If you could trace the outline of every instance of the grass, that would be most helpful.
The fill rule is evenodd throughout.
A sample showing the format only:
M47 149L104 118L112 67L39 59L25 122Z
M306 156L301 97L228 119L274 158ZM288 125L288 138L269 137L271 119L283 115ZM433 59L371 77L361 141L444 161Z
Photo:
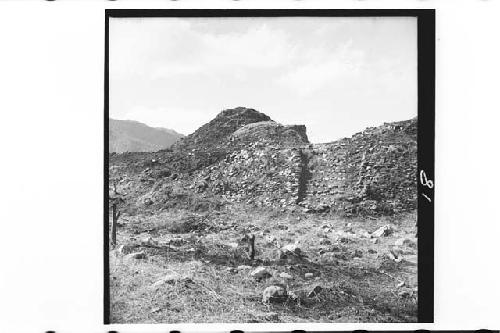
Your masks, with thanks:
M330 215L310 215L299 213L277 213L271 210L256 210L240 204L218 211L195 214L182 210L169 210L153 216L126 216L118 233L118 244L135 244L148 255L145 260L132 259L115 251L110 252L111 323L241 322L417 322L416 284L416 249L404 245L404 260L396 262L385 257L399 237L414 237L416 213L373 219L347 219ZM290 300L282 304L265 305L261 301L263 290L272 283L283 283L298 296L297 300ZM233 247L245 232L256 234L257 257L253 262L249 260L243 247ZM278 247L296 242L306 256L304 260L292 261L279 259ZM269 280L257 281L250 276L251 269L237 270L239 265L264 266L274 275ZM360 236L388 224L392 226L394 233L387 237L382 237L375 245L370 239ZM158 247L142 246L140 240L152 236ZM167 283L154 285L164 277L173 274L178 277ZM323 289L317 296L308 297L309 292L318 284ZM283 271L293 276L292 280L284 280L278 276ZM168 247L169 241L180 238L176 245ZM313 279L305 278L305 273L314 273Z

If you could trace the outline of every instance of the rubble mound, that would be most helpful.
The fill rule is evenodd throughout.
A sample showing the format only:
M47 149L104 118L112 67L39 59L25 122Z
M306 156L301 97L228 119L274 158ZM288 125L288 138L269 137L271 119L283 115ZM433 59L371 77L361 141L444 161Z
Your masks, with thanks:
M119 190L126 192L126 200L132 212L145 212L185 205L190 202L209 207L222 203L227 204L238 202L258 207L292 210L302 210L306 213L318 213L337 212L348 215L391 215L416 209L417 199L417 119L384 124L378 127L371 127L348 138L325 144L310 144L307 138L305 125L284 126L273 121L267 116L253 109L239 108L222 111L217 117L177 144L174 148L153 153L110 154L110 184L118 184Z
M236 107L238 108L224 110L220 113L212 120L195 131L195 132L180 140L173 146L174 149L183 150L190 150L194 149L198 150L209 149L218 149L228 137L241 127L248 124L272 120L269 116L259 112L254 109L242 107Z

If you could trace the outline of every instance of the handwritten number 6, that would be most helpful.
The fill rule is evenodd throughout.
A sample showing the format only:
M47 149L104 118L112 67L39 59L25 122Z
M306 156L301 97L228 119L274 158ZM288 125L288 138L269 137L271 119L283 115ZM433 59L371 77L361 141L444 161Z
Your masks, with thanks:
M423 169L422 171L421 169L420 174L420 181L422 185L427 186L427 187L432 189L434 186L434 184L432 180L426 178L428 177L426 175Z

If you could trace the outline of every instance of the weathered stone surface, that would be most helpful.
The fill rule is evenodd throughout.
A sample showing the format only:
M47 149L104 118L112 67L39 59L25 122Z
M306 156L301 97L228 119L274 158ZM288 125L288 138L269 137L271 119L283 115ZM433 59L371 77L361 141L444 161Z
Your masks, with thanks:
M264 290L262 300L263 303L278 303L283 302L287 300L287 291L285 286L281 285L271 285Z

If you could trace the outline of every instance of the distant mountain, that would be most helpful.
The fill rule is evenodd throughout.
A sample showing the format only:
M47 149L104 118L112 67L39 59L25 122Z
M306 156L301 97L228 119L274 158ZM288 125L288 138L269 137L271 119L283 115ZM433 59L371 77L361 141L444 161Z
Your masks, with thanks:
M109 152L115 152L119 153L124 152L152 152L167 148L184 136L170 129L150 127L140 122L129 120L121 120L109 119Z

